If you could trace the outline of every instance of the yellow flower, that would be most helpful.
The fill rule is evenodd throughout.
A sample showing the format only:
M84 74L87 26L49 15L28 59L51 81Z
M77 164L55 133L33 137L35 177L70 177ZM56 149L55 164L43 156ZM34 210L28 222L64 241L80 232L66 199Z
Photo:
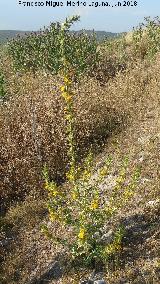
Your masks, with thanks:
M126 191L124 193L125 199L129 199L134 193L134 192L128 189L126 189Z
M111 215L115 212L117 208L112 206L113 207L108 206L107 208L106 206L106 213L110 215Z
M50 191L53 196L57 196L58 195L58 191L51 189L51 191Z
M119 183L123 183L124 182L124 178L121 176L117 178L116 182Z
M69 181L74 181L74 177L73 173L69 172L65 174L67 175L66 176Z
M71 101L72 97L69 93L65 92L64 93L63 91L62 96L66 101L67 102Z
M57 187L56 183L52 182L51 182L44 187L47 189L48 189L49 193L53 195L54 196L56 196L58 193Z
M57 214L53 213L55 212L50 212L50 219L51 221L55 221L57 218Z
M121 245L117 243L116 245L115 243L115 249L116 251L120 251L122 248L122 246Z
M108 246L105 247L105 252L108 254L112 254L116 252L117 251L121 250L121 245L117 243L113 242L113 243L108 245Z
M61 86L60 89L63 93L64 92L66 88L65 86Z
M69 102L73 99L72 98L69 94L66 98L66 102Z
M78 235L79 239L84 239L85 237L85 232L86 232L84 228L80 228L79 234Z
M72 115L71 114L67 114L65 117L66 120L71 121L72 117Z
M98 208L98 200L93 200L90 207L93 211L94 210Z
M116 251L115 250L114 244L109 244L109 245L105 247L105 252L108 254L112 254Z
M106 176L108 171L107 168L104 168L100 169L100 176L104 177L105 176Z
M47 180L45 183L45 189L48 190L49 188L49 184Z
M64 82L68 85L72 84L70 83L72 82L68 79L69 78L65 76L64 78Z
M83 173L83 179L89 179L91 177L91 173L87 170L86 169Z
M63 98L65 98L69 95L68 94L67 92L63 92L62 95Z
M77 198L77 193L74 192L72 195L73 200L76 200Z

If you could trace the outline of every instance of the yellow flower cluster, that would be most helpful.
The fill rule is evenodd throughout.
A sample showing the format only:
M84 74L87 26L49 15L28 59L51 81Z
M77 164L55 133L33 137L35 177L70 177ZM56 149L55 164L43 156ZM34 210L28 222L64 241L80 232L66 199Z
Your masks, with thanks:
M83 173L83 180L89 180L91 176L90 170L89 172L86 168Z
M62 92L62 96L68 104L69 101L70 103L72 99L72 95L67 92Z
M69 81L69 79L66 75L64 78L64 82L66 85L70 85L72 83L70 79Z
M58 219L58 215L53 209L49 208L48 207L49 212L49 216L51 221L53 222Z
M69 182L70 180L70 182L74 181L74 173L71 171L70 171L66 173L66 176Z
M57 218L57 214L53 213L55 212L50 212L50 219L52 222L56 220Z
M78 238L82 240L84 239L86 234L86 230L84 228L80 228L79 235L78 233Z
M118 243L113 242L113 243L105 247L105 253L109 254L107 255L113 254L121 249L121 245Z
M108 169L105 167L101 169L100 169L99 173L101 177L105 177L108 173Z
M65 114L65 118L67 121L71 121L72 119L72 115L71 114L67 114L66 116Z
M78 197L77 193L75 192L73 192L72 197L73 200L76 200Z
M61 92L62 92L66 91L66 87L65 86L61 86L60 88Z
M124 178L121 176L119 176L116 181L119 185L120 184L124 182Z
M64 99L65 99L66 103L67 103L71 102L73 94L70 92L69 92L68 88L71 84L72 83L67 76L64 76L64 86L61 86L60 89L62 93L63 94L61 94Z
M49 183L47 180L45 183L45 189L48 190L48 191L51 195L56 196L58 194L57 185L55 183L51 182Z
M135 192L127 188L124 193L125 200L127 200L132 196L133 196L134 193Z
M91 207L90 205L91 210L99 209L98 208L99 206L97 198L95 201L94 199L91 203Z

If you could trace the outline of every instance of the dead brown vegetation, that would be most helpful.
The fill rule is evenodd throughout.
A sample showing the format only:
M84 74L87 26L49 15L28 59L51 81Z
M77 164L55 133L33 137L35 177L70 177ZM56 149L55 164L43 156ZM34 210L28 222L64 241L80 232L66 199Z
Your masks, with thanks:
M1 193L3 200L14 203L18 198L25 199L26 195L30 195L30 199L10 208L5 218L6 231L11 230L16 237L7 248L12 254L3 253L4 261L4 274L3 283L24 283L33 270L32 264L39 265L36 276L40 277L45 269L45 263L56 255L50 244L39 231L39 226L45 215L44 203L40 200L37 204L37 196L43 191L42 168L45 162L49 166L50 177L61 183L64 179L67 162L66 155L67 148L65 132L65 122L63 118L63 103L59 95L59 88L61 84L61 77L55 77L41 73L34 75L30 73L24 75L14 74L4 63L4 68L8 82L8 92L11 96L9 101L0 106L1 140L1 170L2 174ZM120 73L106 84L100 84L98 80L91 78L83 78L81 82L74 85L75 99L76 129L76 139L78 147L79 159L83 157L84 150L92 146L97 153L101 151L97 157L97 161L101 161L106 152L114 153L115 162L120 161L124 154L128 154L133 164L140 160L142 164L142 178L141 185L134 201L120 215L129 213L133 215L137 209L142 213L147 201L157 198L159 191L159 120L160 66L158 54L155 63L140 62ZM132 283L151 283L158 284L158 272L157 256L158 242L156 233L158 229L153 230L153 237L147 233L148 240L138 244L141 255L137 255L137 259L129 258L130 250L133 255L138 245L134 242L129 246L125 246L126 252L125 257L129 257L124 269L116 269L110 273L106 274L106 279L112 283L122 283L123 278ZM75 274L68 277L65 275L59 283L75 283ZM152 259L157 263L153 266L147 260L147 251L152 251ZM146 276L142 275L144 264L149 272ZM155 218L159 213L154 211L150 218ZM34 243L37 256L34 255ZM16 277L17 270L21 275ZM139 266L139 272L134 268ZM157 226L157 219L153 223ZM133 265L129 268L131 260ZM146 178L149 182L145 183Z

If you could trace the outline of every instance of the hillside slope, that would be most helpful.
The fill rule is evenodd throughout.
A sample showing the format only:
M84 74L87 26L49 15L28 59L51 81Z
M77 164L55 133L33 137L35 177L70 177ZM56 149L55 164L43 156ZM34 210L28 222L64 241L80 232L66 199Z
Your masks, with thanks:
M26 33L28 33L28 31L12 30L0 30L0 44L2 43L6 43L7 41L12 39L16 37L18 35L22 36Z
M135 284L158 284L160 270L158 253L160 244L159 241L159 204L160 173L159 169L160 163L159 155L160 147L160 55L157 55L156 61L152 63L144 62L137 63L134 67L127 70L123 73L119 74L105 85L101 86L96 82L88 78L82 82L78 94L83 97L84 116L87 115L88 107L87 102L96 110L100 104L101 115L101 119L105 117L106 113L111 109L116 113L120 114L128 118L121 121L116 132L111 130L105 140L101 152L94 158L98 168L107 155L112 155L114 163L111 172L112 179L116 177L117 168L122 162L123 156L128 155L130 163L129 168L131 173L134 165L140 165L141 169L141 178L134 196L127 206L113 218L111 227L118 223L125 227L125 235L123 241L123 248L117 260L117 264L109 267L103 273L107 283L112 284L130 283ZM88 277L91 271L82 270L80 273L70 267L66 255L40 232L40 226L44 221L49 222L46 213L44 196L37 199L31 193L25 200L9 210L5 218L6 224L3 239L3 268L2 283L6 284L17 283L21 284L42 283L50 283L64 284L79 283L79 279ZM45 101L48 112L47 113L51 120L54 102L54 98L49 96L53 88L53 83L55 79L44 78L43 81L40 76L41 86L39 86L35 78L22 78L18 78L22 83L19 88L19 92L25 88L25 95L21 98L15 96L14 101L16 108L14 115L22 122L23 114L20 113L19 105L22 107L30 102L31 98L35 98L36 107L40 110ZM108 179L107 175L103 185L104 193L107 197L107 190ZM28 82L30 82L30 89L27 94ZM42 95L42 85L46 88ZM27 126L27 118L24 125ZM91 97L93 101L88 101ZM81 111L80 104L78 110ZM42 115L47 115L44 111ZM87 116L90 117L90 111ZM85 122L81 120L82 125ZM52 228L51 223L48 225ZM61 267L59 270L59 263Z
M26 34L30 33L30 31L13 30L0 30L0 44L6 43L7 41L12 39L16 37L17 35L24 36ZM114 38L119 36L122 35L118 33L114 33L103 31L94 31L96 35L97 40L100 41L101 41L107 37L108 38ZM85 33L88 35L90 35L94 32L90 30L85 30ZM79 30L81 31L71 31L77 34L81 33L83 31Z

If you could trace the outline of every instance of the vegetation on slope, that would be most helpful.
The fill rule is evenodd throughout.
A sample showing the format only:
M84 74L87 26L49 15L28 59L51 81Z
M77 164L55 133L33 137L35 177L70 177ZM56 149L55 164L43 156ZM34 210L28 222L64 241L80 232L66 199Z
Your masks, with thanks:
M83 73L76 81L70 70L70 64L62 62L62 71L67 73L60 73L53 75L43 70L15 71L12 57L6 51L1 61L1 68L5 81L5 91L9 95L7 101L1 104L1 136L2 184L1 191L3 203L3 215L1 219L2 235L2 268L1 283L43 283L45 278L52 283L78 283L79 278L87 278L91 268L83 267L78 271L76 264L71 261L70 251L65 251L63 245L55 244L40 231L40 227L47 228L46 234L50 237L56 231L59 242L61 235L73 241L78 237L82 243L87 235L86 244L93 244L92 234L83 222L83 228L76 224L78 230L73 239L72 229L66 230L60 229L59 224L54 222L53 213L54 205L58 206L57 215L60 219L61 199L56 199L58 195L55 191L62 193L64 203L62 209L68 210L71 204L71 211L75 208L73 202L65 207L65 201L70 195L73 181L73 165L69 163L73 153L72 132L65 133L66 126L73 126L69 122L72 117L69 103L73 102L74 120L74 135L78 157L76 161L81 168L80 172L86 180L89 176L95 182L99 171L102 178L100 184L102 199L108 202L113 201L112 206L107 205L110 212L106 219L105 228L102 228L102 238L106 233L111 232L111 243L106 244L107 251L109 258L105 256L107 261L92 263L92 268L103 271L105 280L112 284L125 282L135 283L159 283L158 274L159 269L158 252L159 180L158 151L160 126L159 113L160 70L159 59L159 28L156 21L149 21L148 38L143 39L141 29L136 31L133 38L133 42L129 44L122 38L111 42L107 41L98 48L99 57L92 72ZM87 186L86 199L75 199L79 208L85 210L82 215L93 214L98 222L102 212L99 202L96 188L93 182L88 189L88 181L84 180ZM130 200L113 215L111 211L118 206L123 194L128 186L133 168L137 165L141 166L141 174L137 190L129 192ZM92 173L88 159L85 163L84 158L88 149L92 149L94 155ZM47 213L46 206L48 198L44 190L44 185L53 199L49 204L50 218ZM119 227L123 227L123 234L119 234L118 238L113 238ZM41 172L45 163L48 169L45 173L45 183ZM56 272L56 262L60 265L64 274ZM129 159L127 170L123 168L125 156ZM81 256L78 251L78 268L82 265ZM112 159L108 169L105 162ZM96 257L98 252L96 243L94 241ZM85 246L85 260L89 251ZM66 182L66 170L70 179ZM104 251L100 250L100 260ZM116 239L118 248L114 249ZM62 37L62 44L66 43ZM88 216L84 222L89 221ZM71 82L69 89L67 84ZM91 199L96 196L96 200Z
M27 33L30 33L27 31L11 30L0 30L0 44L2 44L6 43L10 40L18 36L18 35L23 36Z
M25 31L11 30L0 30L0 44L2 44L6 43L10 40L16 38L18 36L24 37L23 36L30 33L29 31ZM99 42L100 42L106 38L114 38L120 36L120 33L115 33L103 31L94 31L95 34L98 41ZM91 30L85 30L85 33L88 35L92 35L93 33L93 31ZM83 31L84 30L81 30L77 31L71 31L71 33L81 34Z

